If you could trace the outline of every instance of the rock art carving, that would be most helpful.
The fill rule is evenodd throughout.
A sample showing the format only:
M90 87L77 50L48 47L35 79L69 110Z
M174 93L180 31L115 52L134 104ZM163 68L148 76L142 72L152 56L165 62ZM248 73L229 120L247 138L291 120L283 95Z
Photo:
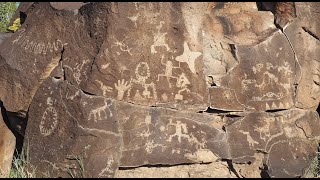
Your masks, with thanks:
M131 82L132 86L129 88L128 93L128 97L132 93L134 94L134 99L138 100L142 100L151 99L157 100L156 88L154 83L153 82L147 83L147 81L150 77L150 70L149 65L145 62L141 62L136 66L135 73L136 78L132 79ZM138 90L135 91L137 92L132 92L132 90L134 85L137 85L143 88L142 92Z
M107 119L108 117L112 117L113 115L113 114L109 107L113 104L112 103L108 103L106 99L104 102L105 104L102 106L98 108L91 110L91 112L89 114L88 119L89 121L92 120L95 122Z
M125 91L127 91L131 86L132 85L128 82L124 82L126 81L123 79L120 81L119 79L117 85L116 83L114 84L115 88L118 92L117 100L118 98L118 100L122 100L124 96Z
M191 51L187 42L184 42L184 50L183 54L177 57L176 56L176 60L180 62L184 62L188 64L188 66L190 69L192 73L196 74L195 64L195 60L201 55L203 54L200 52L195 52Z
M48 136L53 133L53 132L56 128L58 123L58 115L56 110L53 106L53 102L50 97L47 100L47 104L48 106L44 112L41 118L40 125L39 124L40 133L44 136Z

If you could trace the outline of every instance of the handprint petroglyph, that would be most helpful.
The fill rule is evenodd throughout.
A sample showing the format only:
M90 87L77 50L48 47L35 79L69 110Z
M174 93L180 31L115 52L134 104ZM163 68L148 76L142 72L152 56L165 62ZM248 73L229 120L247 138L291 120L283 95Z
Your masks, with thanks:
M131 83L126 81L123 78L122 80L118 80L118 81L119 82L114 84L116 90L117 88L118 92L117 98L118 100L122 100L124 95L124 92L130 88L131 87Z

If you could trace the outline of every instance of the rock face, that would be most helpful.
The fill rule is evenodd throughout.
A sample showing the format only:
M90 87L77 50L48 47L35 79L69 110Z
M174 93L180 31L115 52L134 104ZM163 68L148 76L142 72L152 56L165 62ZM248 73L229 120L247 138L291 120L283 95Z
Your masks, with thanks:
M0 106L0 134L1 132L0 141L0 176L1 178L5 178L8 177L10 171L14 153L16 143L16 139L12 132L9 130L3 119L1 112L1 103Z
M108 2L80 4L33 3L25 12L28 17L20 29L0 45L0 98L8 112L17 113L23 118L29 118L24 139L30 143L30 164L37 167L37 176L70 177L264 177L263 173L270 177L300 177L316 153L320 132L319 116L316 111L319 103L318 63L319 59L319 15L311 12L318 10L320 3L257 3L253 2L171 3L121 3Z

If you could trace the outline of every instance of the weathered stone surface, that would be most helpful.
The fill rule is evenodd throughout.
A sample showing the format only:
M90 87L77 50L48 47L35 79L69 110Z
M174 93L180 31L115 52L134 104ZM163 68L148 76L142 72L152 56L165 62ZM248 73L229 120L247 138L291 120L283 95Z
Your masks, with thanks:
M225 76L220 79L220 81L215 84L220 84L216 87L212 87L209 94L224 91L219 97L214 95L210 96L211 108L226 109L226 104L232 97L235 104L228 106L231 110L242 110L246 109L255 110L264 110L287 109L294 105L293 98L293 88L292 84L294 81L295 64L296 62L289 44L285 36L278 30L273 36L257 45L251 46L237 46L237 55L239 59L239 65L235 67ZM280 47L273 45L275 44L281 44Z
M186 108L197 108L202 111L207 105L207 92L202 70L203 64L201 39L194 37L192 26L187 19L191 12L184 11L184 4L179 5L171 3L117 3L111 5L111 10L116 8L116 12L109 15L101 17L98 22L118 22L116 23L108 23L108 29L104 37L104 42L95 61L96 65L92 69L88 83L84 90L91 93L115 98L116 99L142 105L155 105L175 108L179 109ZM196 5L195 11L199 11L205 4ZM199 28L199 23L196 28Z
M297 72L297 87L295 107L296 106L300 108L316 110L319 104L320 97L319 76L319 70L320 62L319 64L320 50L320 41L319 39L320 35L317 30L320 28L320 17L319 13L313 13L318 10L320 4L316 2L312 2L308 3L296 3L296 12L298 17L290 24L287 27L284 31L287 35L292 45L292 48L296 55L297 64L302 70Z
M317 143L316 138L319 138L320 132L318 128L319 124L319 115L315 112L296 109L293 109L277 113L262 113L258 112L254 113L250 113L241 120L235 122L230 125L226 126L226 131L228 135L228 142L230 146L231 154L234 163L242 163L255 162L256 160L257 153L265 153L264 162L268 167L270 177L296 177L300 175L303 170L315 155L317 150Z
M9 130L3 119L1 112L1 103L0 106L0 177L3 178L8 177L11 167L12 161L16 143L16 139L12 132Z
M298 177L315 154L319 136L319 116L314 112L319 103L318 90L319 20L317 13L313 13L318 7L317 3L270 3L272 4L249 2L171 3L126 3L108 2L81 4L76 7L70 4L40 3L25 6L27 18L21 29L0 45L0 98L8 112L28 117L25 139L30 142L31 164L37 166L37 174L44 177L47 173L55 177L66 177L72 175L79 177L97 177L132 176L151 176L194 177L215 177L217 171L192 171L191 168L220 168L222 160L227 160L229 169L239 177L261 177L264 172L271 177ZM167 166L167 173L140 166L157 166ZM229 176L226 169L221 169L221 175ZM205 165L186 165L196 163L212 163ZM81 158L82 169L75 157ZM182 171L174 175L173 170ZM125 169L122 174L118 170Z
M214 128L211 124L222 118L202 114L183 112L161 108L147 108L136 106L126 103L117 105L118 117L120 122L123 139L121 166L128 167L140 166L146 164L176 164L198 162L211 162L221 158L229 158L229 149L227 143L227 138L225 132L220 128Z
M11 33L0 33L0 46L3 42L4 41L12 35Z
M79 9L84 5L86 4L82 2L50 2L50 5L54 8L58 10L75 10Z
M63 81L50 77L38 90L29 111L29 118L34 120L28 123L26 138L30 144L30 162L34 165L39 166L39 171L45 172L47 170L56 177L65 176L69 166L73 165L68 156L75 155L84 155L84 167L91 167L85 172L88 177L111 177L119 166L126 167L135 167L147 164L176 164L202 162L206 163L215 161L221 158L230 158L225 131L216 128L211 125L217 119L222 118L198 113L189 113L157 107L144 107L121 102L98 96L85 95L82 91ZM51 165L56 168L47 168Z
M118 130L118 122L114 114L115 110L115 105L113 101L102 97L90 96L83 93L75 87L55 78L50 78L45 81L44 85L39 88L30 107L30 111L29 118L34 120L28 123L26 138L30 143L30 152L34 152L30 154L30 163L38 167L38 172L44 172L49 171L50 176L59 177L64 177L68 176L67 171L72 170L75 175L81 177L83 174L87 177L111 177L119 165L121 136ZM84 167L88 167L83 173L73 156L86 159L82 161Z
M118 171L115 176L117 178L139 178L143 177L158 178L238 178L233 173L229 171L228 166L226 162L213 162L209 164L198 164L184 165L168 167L141 167L133 169L121 170Z
M0 52L2 57L0 60L1 69L0 80L2 82L0 85L0 99L3 101L4 105L8 111L15 112L22 111L26 113L34 94L41 82L46 79L52 70L58 63L61 57L61 51L64 45L60 37L55 36L54 34L59 31L59 25L51 22L58 16L49 16L54 13L51 11L47 11L41 7L46 5L41 3L33 10L37 11L41 14L48 14L46 21L41 21L41 16L38 16L34 13L28 14L28 19L26 20L26 24L35 24L32 26L22 26L20 30L15 33L7 40L5 44L1 44ZM40 37L37 33L39 30L37 24L41 24L47 28L43 29L47 33L43 33Z

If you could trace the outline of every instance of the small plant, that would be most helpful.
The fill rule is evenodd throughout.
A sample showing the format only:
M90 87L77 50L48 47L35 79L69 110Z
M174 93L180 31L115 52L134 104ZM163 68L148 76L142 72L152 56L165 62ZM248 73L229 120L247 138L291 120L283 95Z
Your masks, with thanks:
M20 154L19 154L15 157L13 157L12 167L9 174L9 178L35 178L35 172L36 168L33 168L29 163L29 143L28 143L26 148L23 148ZM30 173L30 170L31 169L32 170Z
M15 12L17 8L17 3L15 2L0 2L0 32L7 32L7 29L11 19Z
M73 154L72 157L67 158L70 160L76 160L78 165L80 168L80 178L84 178L84 173L85 169L84 171L83 157L80 155L81 156L77 156ZM68 167L67 169L67 173L69 174L71 178L76 178L76 174L71 171L76 169L77 168Z

